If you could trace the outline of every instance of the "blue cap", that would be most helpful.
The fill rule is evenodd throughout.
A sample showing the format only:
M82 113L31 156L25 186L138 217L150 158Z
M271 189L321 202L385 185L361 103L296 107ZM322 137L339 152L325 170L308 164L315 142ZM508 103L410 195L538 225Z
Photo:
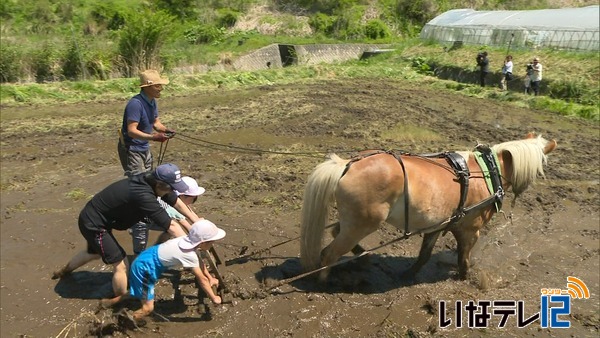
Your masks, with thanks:
M175 165L170 163L166 163L158 166L154 169L153 175L156 179L164 182L168 184L175 190L180 193L186 192L189 188L187 184L182 180L181 172L179 168Z

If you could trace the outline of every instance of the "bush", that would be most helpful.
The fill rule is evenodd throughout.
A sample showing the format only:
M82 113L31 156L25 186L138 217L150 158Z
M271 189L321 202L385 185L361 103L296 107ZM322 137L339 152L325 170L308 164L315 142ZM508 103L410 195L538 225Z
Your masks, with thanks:
M21 54L18 50L17 47L5 42L0 44L0 82L4 83L7 82L15 82L19 80L22 75L22 71L20 63L21 58Z
M228 8L225 8L217 10L218 16L216 20L216 26L222 28L229 28L233 27L236 23L240 15L240 13L232 9Z
M129 76L132 76L140 71L148 69L161 69L160 51L170 33L170 28L175 18L163 12L158 12L154 13L146 11L132 15L127 18L125 26L120 33L118 45L118 52L123 59L122 71Z
M580 80L574 80L567 79L563 80L551 81L548 86L549 96L553 98L567 100L569 101L587 105L594 105L597 100L598 94L598 89L587 88L584 82Z
M47 44L39 51L34 51L31 60L31 68L35 76L36 82L41 83L49 81L53 81L58 80L60 76L59 59L56 51L53 47L53 45Z
M193 27L185 31L184 35L187 41L192 44L206 44L214 42L219 40L225 35L223 30L211 25L200 24Z
M84 74L84 70L83 65L84 61L83 56L83 49L80 45L80 41L76 38L74 38L71 43L68 49L63 57L61 62L62 70L62 75L67 79L71 80L75 80L82 79Z
M366 8L363 6L353 6L353 7L344 12L339 16L337 18L334 24L334 29L333 36L339 38L348 40L349 39L355 39L357 40L363 38L365 35L364 28L361 23L361 19L365 12Z
M159 10L163 10L173 16L181 20L195 17L195 11L196 5L194 0L154 0L155 5Z
M90 13L90 15L95 22L101 26L109 30L116 30L120 29L124 26L126 18L126 11L124 8L120 8L112 1L104 1L102 2L98 2L93 4L93 8Z
M428 63L428 62L427 58L418 56L420 57L411 58L411 65L418 73L426 75L432 75L433 73L432 68Z
M108 79L113 67L112 60L113 55L110 51L100 50L97 50L89 52L85 59L85 67L88 74L95 79L104 80Z
M436 2L432 0L399 0L397 4L397 10L396 12L402 15L402 18L412 21L417 22L420 26L424 25L438 14L437 10L438 10Z
M387 25L382 21L378 19L368 21L365 27L365 34L367 38L375 40L377 39L390 37L391 33Z
M334 23L336 22L336 17L327 15L322 13L317 13L309 18L309 24L313 31L317 33L322 33L326 35L332 34L333 30Z

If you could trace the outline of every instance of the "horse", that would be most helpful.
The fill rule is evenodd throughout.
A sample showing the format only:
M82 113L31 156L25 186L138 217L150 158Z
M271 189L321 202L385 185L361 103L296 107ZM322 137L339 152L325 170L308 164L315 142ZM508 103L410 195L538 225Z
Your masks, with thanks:
M512 191L514 195L512 203L540 176L545 177L543 167L547 162L547 155L558 146L555 140L549 141L531 132L523 139L497 144L491 147L480 145L472 151L446 152L437 154L417 155L406 153L397 154L390 151L364 151L350 159L343 159L334 153L329 155L326 161L318 165L309 176L305 188L301 215L300 260L305 271L320 270L320 281L326 280L331 265L351 250L356 255L364 251L359 244L362 239L375 231L385 222L405 231L405 236L419 233L424 235L417 261L405 272L404 276L414 276L429 259L440 233L452 232L457 244L459 278L466 279L469 269L471 251L479 237L479 232L500 209L505 191ZM331 207L336 202L339 222L332 224L333 241L322 250L323 236Z

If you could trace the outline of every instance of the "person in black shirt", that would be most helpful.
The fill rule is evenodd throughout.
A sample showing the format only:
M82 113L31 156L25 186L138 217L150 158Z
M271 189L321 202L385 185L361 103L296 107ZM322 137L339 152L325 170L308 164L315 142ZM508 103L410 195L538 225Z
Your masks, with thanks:
M84 207L80 213L78 223L80 231L87 242L87 249L78 253L61 269L53 273L52 279L59 279L69 274L74 270L93 260L101 258L106 265L113 265L113 289L115 296L127 293L127 276L128 264L126 252L120 245L112 234L112 230L126 230L144 218L147 218L176 237L184 236L185 232L176 223L172 221L167 212L162 208L157 199L159 195L163 201L176 208L193 221L198 221L197 215L191 213L178 198L176 192L184 192L189 189L187 185L181 178L181 172L175 164L167 163L159 166L151 172L137 175L114 182L94 196Z
M485 87L486 82L486 78L489 72L489 64L488 53L486 51L478 53L477 58L476 57L477 64L480 68L480 85L481 87Z

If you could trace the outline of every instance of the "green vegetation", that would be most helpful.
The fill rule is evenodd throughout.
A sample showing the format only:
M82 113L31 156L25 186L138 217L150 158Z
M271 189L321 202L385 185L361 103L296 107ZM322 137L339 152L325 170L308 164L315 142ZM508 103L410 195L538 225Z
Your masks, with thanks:
M563 114L599 119L598 80L600 70L597 53L572 53L549 50L536 51L544 66L544 97L534 98L512 92L503 93L491 88L483 90L467 81L449 81L432 78L444 69L476 72L473 56L479 51L474 47L465 47L446 53L441 45L420 42L413 39L428 20L449 9L461 7L463 3L453 0L317 0L213 0L107 0L102 2L85 0L75 2L64 0L0 0L0 10L2 41L0 45L0 100L2 105L62 102L103 99L126 99L138 90L136 74L142 69L155 68L167 73L173 81L166 92L183 94L220 87L252 86L317 80L333 76L357 78L364 77L397 77L416 82L424 82L442 89L522 104ZM171 70L189 65L229 63L237 57L267 45L282 42L288 44L370 42L390 44L396 51L365 60L333 65L301 66L250 72L216 72L197 75L179 75ZM490 1L476 5L477 9L512 9L535 8L549 5L536 1ZM519 77L526 61L534 56L530 50L511 51L515 61L515 75ZM236 29L236 24L245 17L271 29L270 34L253 29ZM493 72L499 72L505 51L501 48L486 48L490 53Z
M91 198L93 196L86 192L81 188L75 188L65 194L66 197L71 199L74 201L82 200L84 199L86 200Z
M60 0L0 0L0 11L2 42L0 53L0 82L46 82L51 81L101 79L130 76L148 67L166 71L191 64L217 64L226 50L233 58L253 48L258 48L283 39L288 43L311 43L323 41L396 43L418 35L422 26L437 15L450 9L464 7L464 3L458 0L206 0L82 0L78 1ZM566 4L564 0L552 0L476 1L469 4L476 9L524 9L548 6L554 1L558 7ZM260 34L253 30L257 25L262 27Z

